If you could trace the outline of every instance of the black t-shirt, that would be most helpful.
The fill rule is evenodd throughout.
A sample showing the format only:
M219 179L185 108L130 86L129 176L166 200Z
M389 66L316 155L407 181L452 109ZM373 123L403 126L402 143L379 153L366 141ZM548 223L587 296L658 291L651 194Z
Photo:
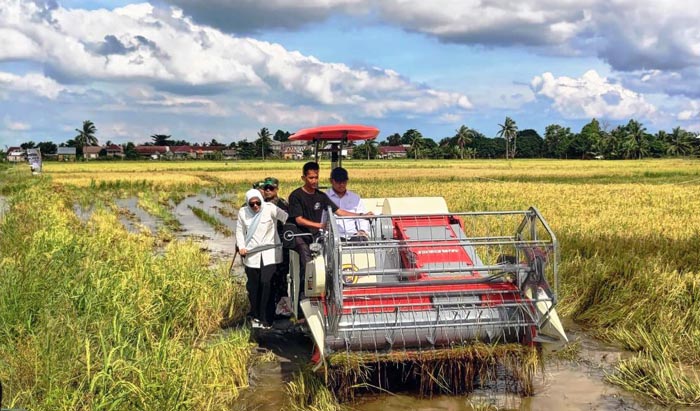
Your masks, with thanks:
M317 190L312 194L305 193L302 188L298 188L291 193L289 197L289 220L294 223L296 218L300 216L308 220L319 223L322 221L323 214L327 209L329 205L334 213L338 210L338 206L333 203L324 192ZM299 226L299 231L316 234L319 230L306 227Z
M286 200L280 197L274 197L276 198L268 202L274 204L279 208L288 213L289 213L289 205ZM284 224L281 220L277 222L277 227L279 235L282 236Z

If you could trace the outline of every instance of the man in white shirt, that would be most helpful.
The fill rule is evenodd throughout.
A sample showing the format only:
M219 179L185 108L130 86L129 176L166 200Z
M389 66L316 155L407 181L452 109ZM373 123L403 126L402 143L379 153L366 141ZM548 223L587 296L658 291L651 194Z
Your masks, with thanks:
M341 209L349 211L360 215L366 214L366 210L358 194L347 189L347 184L349 179L347 170L341 167L338 167L332 170L330 178L332 188L326 192L327 196ZM337 222L339 234L341 239L350 240L367 240L368 234L370 230L369 221L366 219L338 219Z

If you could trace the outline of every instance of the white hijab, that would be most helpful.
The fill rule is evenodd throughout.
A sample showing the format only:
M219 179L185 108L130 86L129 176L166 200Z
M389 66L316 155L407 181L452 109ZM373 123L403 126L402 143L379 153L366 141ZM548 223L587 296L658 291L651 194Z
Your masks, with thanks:
M260 191L256 189L251 189L246 192L246 211L249 215L254 216L246 231L245 241L247 245L257 229L260 219L262 215L262 211L266 204ZM250 200L255 198L259 199L261 204L257 213L252 209L249 204Z
M249 205L248 205L251 199L255 198L259 199L261 203L261 207L260 207L258 212L261 211L265 204L264 198L258 189L251 189L246 192L246 193L245 197L246 205L251 212L255 213Z

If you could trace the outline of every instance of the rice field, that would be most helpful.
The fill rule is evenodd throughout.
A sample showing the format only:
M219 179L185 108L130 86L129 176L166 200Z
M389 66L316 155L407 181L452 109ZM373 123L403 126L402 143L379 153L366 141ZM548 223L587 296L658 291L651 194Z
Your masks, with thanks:
M172 204L197 191L231 195L230 204L241 204L244 192L252 183L270 175L279 178L283 197L301 184L301 162L259 162L191 162L45 163L43 177L33 178L20 167L1 172L0 193L8 198L9 210L0 221L0 335L0 378L5 384L5 404L34 409L95 409L118 400L116 409L217 409L229 407L247 383L245 370L233 377L227 367L247 368L254 360L245 335L220 331L218 323L243 311L240 292L202 250L190 243L126 232L115 217L113 200L136 195L146 211L172 223ZM349 161L343 164L350 172L349 188L366 197L444 196L451 211L483 211L537 207L552 227L561 244L559 312L602 339L635 353L619 363L607 380L668 406L700 405L700 380L695 371L700 363L700 161L673 159L634 161L485 160L449 161ZM74 203L93 206L97 211L83 224L72 212ZM226 350L239 350L241 362L234 365ZM174 373L177 384L162 380L162 372ZM328 175L328 161L323 161L321 175ZM183 371L188 368L196 371L194 377ZM178 305L167 304L177 297Z

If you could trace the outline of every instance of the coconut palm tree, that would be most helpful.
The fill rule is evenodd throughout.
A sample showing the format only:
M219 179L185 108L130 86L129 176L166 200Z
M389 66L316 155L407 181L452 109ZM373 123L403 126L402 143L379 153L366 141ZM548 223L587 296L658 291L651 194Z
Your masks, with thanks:
M378 142L375 140L368 140L364 143L366 144L367 158L369 160L370 160L370 156L375 157L376 157L376 154Z
M472 142L474 134L472 130L464 125L462 125L456 132L456 141L459 147L460 157L463 161L464 157L464 150L466 145Z
M641 159L648 154L648 140L645 127L639 122L633 119L631 119L625 127L626 134L625 135L625 140L623 146L625 153L625 157Z
M90 145L98 145L98 140L95 136L97 129L93 122L89 120L84 120L82 129L75 129L78 133L78 135L74 137L75 145L81 148Z
M417 159L419 155L420 150L424 145L424 141L421 133L416 131L416 132L412 134L410 142L410 148L414 155L414 159Z
M499 137L505 138L506 143L506 159L515 157L516 148L517 126L514 120L507 116L503 124L498 124L501 128L498 133ZM511 148L511 142L512 144L512 151Z
M271 134L267 128L264 127L260 129L261 130L257 133L261 147L261 149L262 159L265 160L265 152L267 147L269 147L270 142L271 138Z
M693 134L686 131L678 127L672 129L672 133L668 134L664 133L663 138L664 141L667 145L667 154L673 156L683 156L692 154L693 150ZM661 132L659 132L660 136Z
M159 146L169 146L173 144L173 142L169 139L171 139L171 135L158 134L155 134L150 136L154 143L154 145Z

